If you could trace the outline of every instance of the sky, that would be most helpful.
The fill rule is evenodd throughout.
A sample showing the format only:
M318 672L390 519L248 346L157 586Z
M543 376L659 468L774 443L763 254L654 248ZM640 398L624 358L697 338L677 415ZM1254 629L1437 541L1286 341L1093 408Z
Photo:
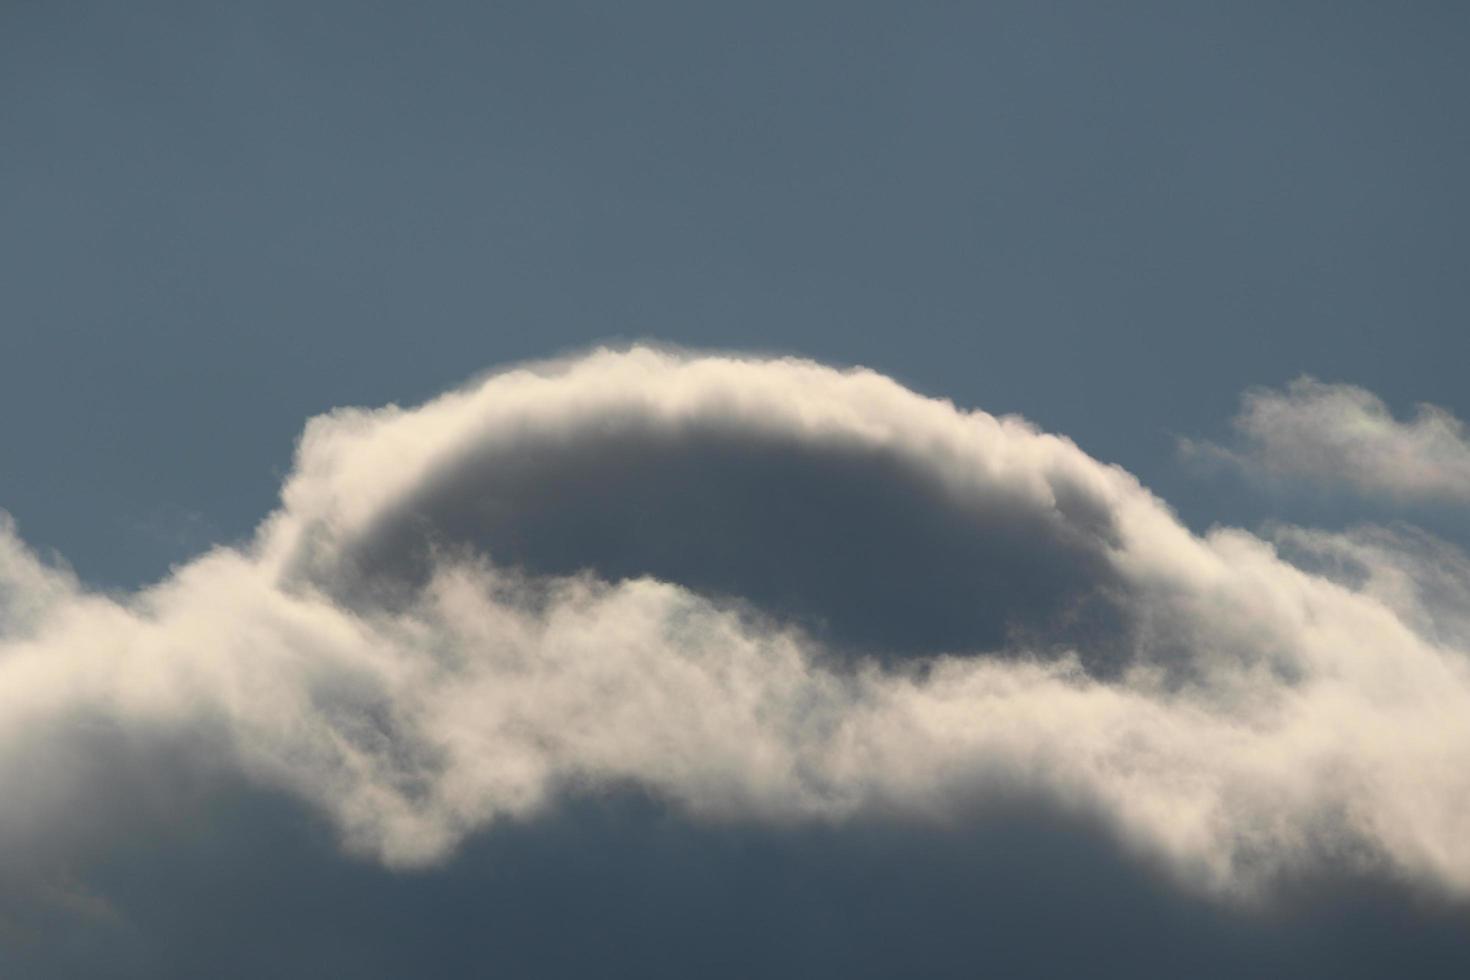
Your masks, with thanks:
M1455 4L953 3L5 3L0 6L0 900L0 967L16 976L625 975L1464 975L1470 964L1470 736L1470 282L1464 275L1470 214L1470 12Z

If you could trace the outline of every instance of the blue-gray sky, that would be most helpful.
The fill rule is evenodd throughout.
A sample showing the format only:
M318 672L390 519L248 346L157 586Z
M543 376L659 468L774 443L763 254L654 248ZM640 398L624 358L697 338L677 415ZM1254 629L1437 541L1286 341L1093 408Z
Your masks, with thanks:
M888 3L54 2L0 1L0 511L0 647L0 799L0 877L0 966L20 976L397 975L426 965L448 975L972 975L976 974L1463 975L1470 958L1470 786L1460 774L1470 627L1470 385L1470 8L1448 3ZM1125 478L1021 429L967 428L950 409L812 366L631 351L557 362L534 397L502 377L416 413L320 423L300 462L292 456L307 419L346 406L416 405L505 365L637 343L858 364L964 409L1017 414L1135 475L1194 531L1239 524L1241 535L1185 536ZM582 636L608 637L607 675L585 688L575 653ZM984 648L951 675L909 659ZM708 647L724 671L662 669ZM472 665L485 648L547 674ZM990 711L1012 738L965 726ZM871 746L853 763L834 731Z
M1 499L36 545L57 548L89 579L120 586L154 578L212 538L243 535L271 505L303 418L335 406L419 400L493 365L620 338L787 352L873 366L965 405L1021 413L1140 473L1197 522L1258 517L1223 500L1198 509L1174 466L1173 437L1218 431L1246 385L1282 383L1301 373L1364 385L1399 409L1426 400L1470 416L1462 368L1470 354L1465 232L1470 213L1469 15L1456 4L798 4L256 3L6 3L0 14L0 304L6 355L0 359Z

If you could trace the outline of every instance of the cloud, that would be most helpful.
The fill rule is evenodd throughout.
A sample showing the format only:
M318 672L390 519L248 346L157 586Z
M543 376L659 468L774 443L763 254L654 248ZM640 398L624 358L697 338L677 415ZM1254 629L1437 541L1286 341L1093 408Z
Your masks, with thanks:
M634 790L696 827L803 833L889 821L951 829L982 826L1015 810L1077 816L1099 838L1194 894L1245 901L1324 870L1380 875L1448 896L1470 897L1470 666L1462 621L1441 610L1465 595L1464 568L1433 550L1282 529L1277 543L1234 529L1194 536L1133 477L1032 426L917 395L879 374L791 360L687 355L634 347L496 373L414 409L338 410L307 425L279 507L244 546L215 548L135 595L98 595L27 551L8 524L0 528L0 851L13 857L5 873L87 904L67 869L139 808L128 799L189 800L199 786L241 784L303 803L325 816L347 850L397 869L442 866L487 828L544 825L566 804Z
M1460 548L1411 525L1389 527L1365 525L1338 532L1289 526L1268 527L1269 536L1292 562L1381 601L1422 635L1458 649L1470 649L1470 558Z
M124 845L91 873L91 887L108 897L115 911L93 911L86 930L58 914L49 957L35 956L39 941L0 941L0 967L9 976L48 977L480 976L488 972L537 977L972 976L985 971L1020 977L1137 977L1177 971L1193 976L1463 977L1470 964L1466 909L1426 902L1411 889L1349 872L1294 883L1268 909L1246 911L1170 887L1150 867L1114 846L1109 832L1084 814L1059 812L1042 800L1010 797L967 819L944 824L868 816L795 824L694 821L630 788L567 799L533 821L508 822L467 842L452 862L408 874L334 856L329 842L290 800L236 788L147 834L132 827Z
M1241 410L1233 423L1241 442L1234 450L1205 442L1182 440L1181 447L1187 455L1224 461L1274 480L1305 481L1327 488L1345 487L1361 495L1404 502L1470 504L1470 445L1463 422L1442 408L1422 403L1411 420L1399 421L1377 395L1354 385L1324 383L1305 375L1281 390L1257 388L1243 394Z

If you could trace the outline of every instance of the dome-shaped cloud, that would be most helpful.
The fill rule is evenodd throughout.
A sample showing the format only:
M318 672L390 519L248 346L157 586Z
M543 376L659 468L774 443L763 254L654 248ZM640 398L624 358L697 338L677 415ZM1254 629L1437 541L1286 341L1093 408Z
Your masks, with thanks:
M1087 637L1086 654L1116 654L1121 580L1110 553L1120 546L1113 499L1140 492L1125 475L1104 471L1064 440L1038 434L1023 422L960 414L869 372L840 373L808 363L681 357L639 349L508 374L410 414L349 415L316 420L304 441L299 472L286 491L298 544L285 565L342 597L376 603L425 584L440 555L469 550L540 576L591 571L607 581L649 576L713 597L737 599L808 628L842 650L896 656L1002 649L1018 637L1035 644Z
M0 627L0 772L8 800L29 793L23 772L55 773L47 802L87 793L61 761L69 737L98 724L198 747L192 754L306 798L332 817L350 846L401 866L444 860L467 835L505 816L532 818L566 789L637 785L702 821L835 821L877 812L959 819L1007 799L1045 799L1089 814L1186 881L1223 890L1258 884L1279 872L1349 855L1462 894L1470 883L1470 666L1455 636L1425 631L1395 603L1286 564L1266 541L1236 530L1195 537L1130 476L1033 427L920 396L879 375L798 361L689 356L638 348L498 373L415 409L345 410L311 421L281 503L247 547L215 549L133 597L94 596L33 558L3 529L0 609L19 610ZM48 802L12 808L0 831L11 843L46 835Z

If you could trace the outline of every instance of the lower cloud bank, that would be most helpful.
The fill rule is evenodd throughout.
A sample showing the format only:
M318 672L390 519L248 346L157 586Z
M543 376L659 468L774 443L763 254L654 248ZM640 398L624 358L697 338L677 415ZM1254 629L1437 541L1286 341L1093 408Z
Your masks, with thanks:
M407 873L344 857L322 824L290 798L244 790L212 799L143 831L136 820L124 846L95 847L88 862L7 908L0 966L9 977L277 977L451 975L688 977L811 976L1190 976L1462 977L1470 966L1470 910L1383 879L1322 871L1280 887L1270 903L1245 909L1179 891L1087 818L1016 800L960 827L867 817L843 823L780 828L695 822L631 789L566 800L531 822L508 821L470 840L451 863Z

